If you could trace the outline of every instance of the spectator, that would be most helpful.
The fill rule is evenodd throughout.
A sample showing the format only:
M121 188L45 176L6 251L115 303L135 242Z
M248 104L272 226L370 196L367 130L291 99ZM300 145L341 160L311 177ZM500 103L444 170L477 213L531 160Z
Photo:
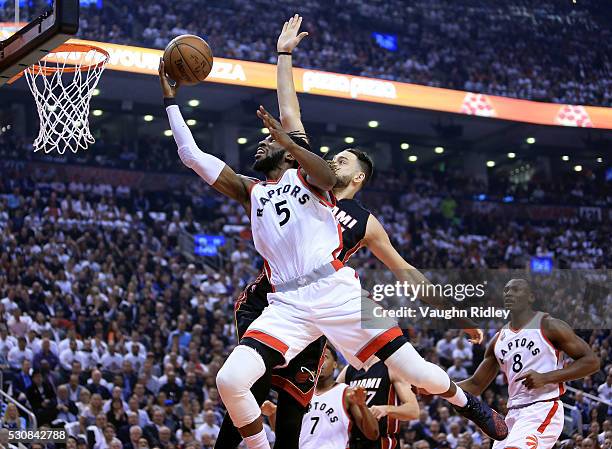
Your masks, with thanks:
M43 381L43 377L40 371L34 370L32 376L32 383L26 391L26 396L30 406L31 410L33 410L36 416L38 425L41 426L50 424L55 418L57 414L56 405L56 395L53 386L47 381Z

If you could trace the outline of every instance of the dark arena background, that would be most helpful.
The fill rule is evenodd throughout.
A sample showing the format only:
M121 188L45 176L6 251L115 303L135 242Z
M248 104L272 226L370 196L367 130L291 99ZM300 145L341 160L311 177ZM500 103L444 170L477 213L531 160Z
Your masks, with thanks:
M180 89L177 101L199 146L245 175L258 176L251 168L257 145L269 133L254 113L260 104L278 116L276 93L276 41L284 20L298 12L309 35L293 52L294 77L305 127L316 153L330 156L350 146L366 150L375 161L375 176L358 198L380 220L401 255L413 266L425 269L524 269L545 280L553 270L608 270L612 264L610 253L612 206L612 4L604 0L488 0L288 0L284 2L252 0L81 0L76 42L86 41L109 51L109 62L91 96L87 124L96 142L76 153L34 152L33 143L40 130L36 105L24 78L0 88L0 425L9 430L65 427L70 447L100 449L212 449L225 409L215 385L216 374L235 345L234 303L245 286L259 274L263 261L252 245L249 218L237 203L223 198L180 162L164 108L157 73L160 55L170 40L182 34L196 34L208 41L215 57L213 70L205 82ZM591 377L569 383L564 397L565 428L555 448L612 449L612 337L609 329L575 330L599 356L601 369ZM420 418L401 423L400 449L490 449L493 442L436 397L419 396ZM417 322L410 330L410 340L421 355L461 380L473 373L497 328L485 329L484 345L470 345L459 330L420 329ZM4 39L49 8L48 1L0 0L0 38ZM507 388L501 373L481 397L501 414L506 412ZM359 272L383 267L367 249L354 255L349 264ZM601 297L608 312L612 297L609 282ZM569 293L560 287L553 293L557 300L571 302ZM15 4L19 5L19 24L15 24ZM275 433L265 424L271 442ZM42 386L32 383L41 374Z

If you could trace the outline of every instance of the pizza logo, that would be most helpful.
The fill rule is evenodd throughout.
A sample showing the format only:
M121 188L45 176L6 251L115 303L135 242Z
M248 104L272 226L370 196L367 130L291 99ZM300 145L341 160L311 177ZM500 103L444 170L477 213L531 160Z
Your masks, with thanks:
M583 127L593 127L593 124L584 106L568 105L563 105L560 109L555 119L556 123L564 126Z
M537 449L538 445L538 440L537 436L533 435L528 435L526 438L526 447L529 449Z
M474 115L486 117L495 117L496 113L490 100L489 97L483 94L467 93L463 101L461 108L461 113L469 115Z

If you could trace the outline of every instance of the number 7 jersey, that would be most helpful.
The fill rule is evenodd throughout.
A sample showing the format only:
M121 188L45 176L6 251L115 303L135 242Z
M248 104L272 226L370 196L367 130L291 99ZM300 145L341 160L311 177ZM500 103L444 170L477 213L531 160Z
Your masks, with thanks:
M272 285L280 284L307 274L317 268L334 260L342 248L341 228L335 219L332 210L336 201L331 195L321 196L304 178L298 169L288 169L278 181L263 181L252 185L250 192L251 208L251 223L254 245L264 259L266 273Z
M563 384L549 384L534 390L528 390L524 385L522 380L516 380L522 375L530 370L540 373L550 372L562 368L562 360L560 351L556 349L544 335L542 328L542 321L547 315L538 311L526 326L519 330L513 330L508 322L500 331L494 346L494 352L502 371L505 375L508 383L508 391L509 395L508 404L509 408L557 398L564 394L565 388Z

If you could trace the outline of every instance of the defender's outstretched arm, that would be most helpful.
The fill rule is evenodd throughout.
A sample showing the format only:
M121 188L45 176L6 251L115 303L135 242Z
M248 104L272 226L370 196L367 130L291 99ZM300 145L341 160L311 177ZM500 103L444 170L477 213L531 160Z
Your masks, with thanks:
M280 115L280 121L284 129L290 132L306 133L301 120L301 115L299 103L294 84L292 69L292 55L286 53L292 53L303 38L309 35L307 32L299 32L302 21L302 17L296 14L285 23L277 41L277 50L278 54L277 67L277 93Z

